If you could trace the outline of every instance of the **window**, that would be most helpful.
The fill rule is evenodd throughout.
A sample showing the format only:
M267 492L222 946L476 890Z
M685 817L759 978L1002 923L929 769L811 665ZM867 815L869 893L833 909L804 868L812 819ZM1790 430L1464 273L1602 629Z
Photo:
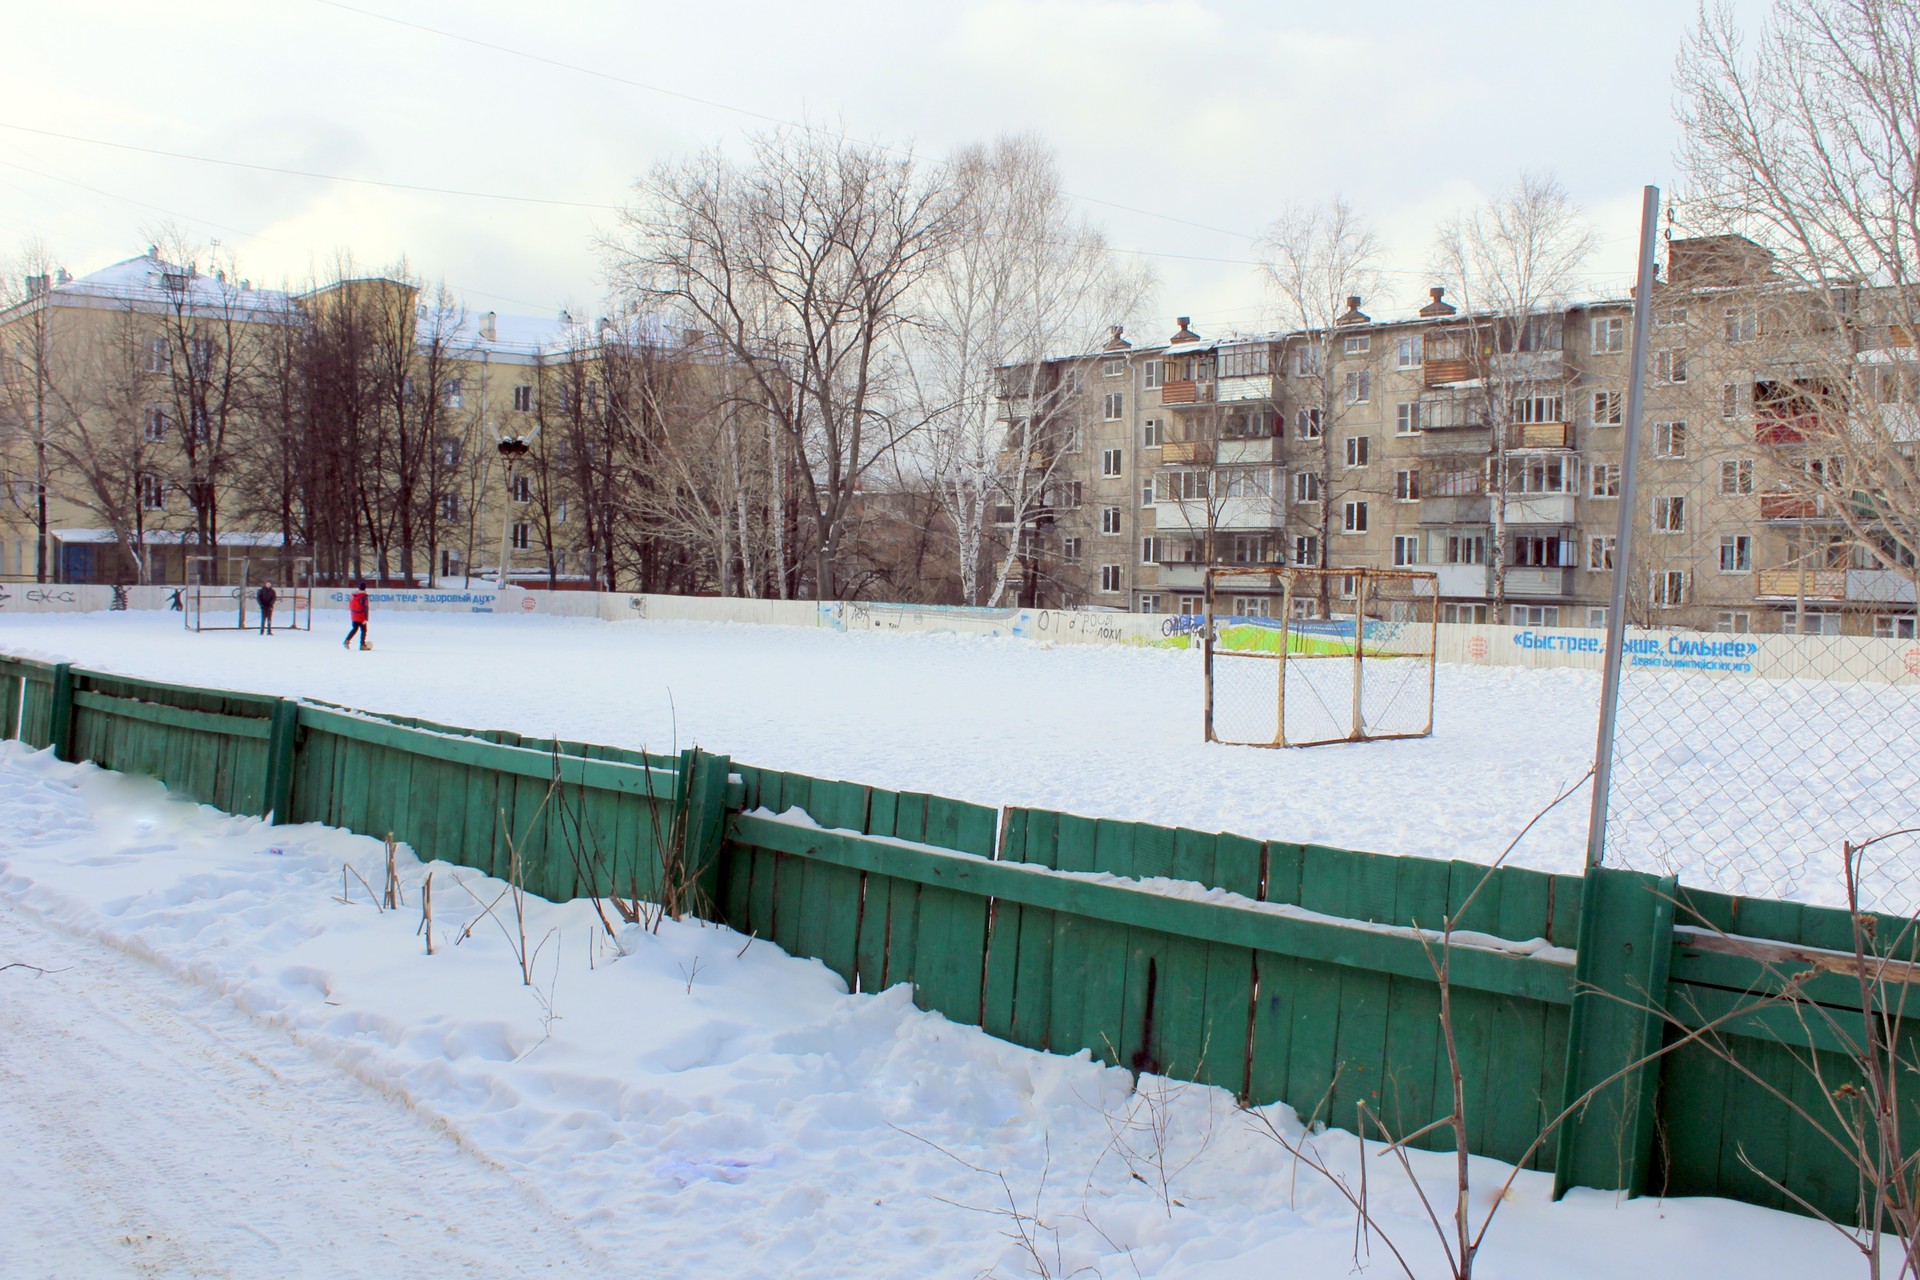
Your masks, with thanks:
M1608 606L1588 606L1586 625L1589 629L1600 630L1606 630L1608 626Z
M1656 457L1678 459L1687 457L1687 424L1683 421L1661 421L1654 424L1654 451Z
M1062 539L1061 546L1061 557L1064 562L1070 564L1078 564L1082 557L1082 540L1077 536L1067 536Z
M1231 615L1237 617L1266 618L1271 616L1272 603L1268 598L1255 595L1236 595L1231 598Z
M1720 469L1719 492L1725 495L1750 495L1753 491L1753 461L1749 459L1723 460Z
M1318 345L1308 341L1294 350L1294 372L1296 376L1307 377L1319 374L1321 367L1320 351Z
M1144 363L1144 386L1148 389L1155 389L1162 385L1164 374L1164 366L1161 360L1149 360Z
M1200 595L1189 595L1183 594L1178 597L1178 610L1181 615L1194 616L1202 614L1204 610L1204 597Z
M1509 460L1509 492L1521 494L1561 494L1577 492L1578 465L1570 465L1572 460L1559 455L1537 456L1518 455Z
M1611 316L1594 318L1591 323L1591 350L1596 353L1615 353L1625 350L1627 337L1627 323L1625 317Z
M447 381L444 388L444 406L451 409L460 409L463 405L462 383L460 379L455 378Z
M1586 568L1591 571L1599 572L1610 571L1614 568L1614 553L1617 542L1616 536L1612 535L1600 536L1589 536Z
M1616 498L1620 497L1621 463L1598 462L1593 464L1590 470L1588 496L1597 499Z
M1319 541L1316 535L1295 535L1293 542L1293 561L1295 565L1311 567L1319 564Z
M1446 538L1444 563L1478 565L1486 562L1486 535L1450 534Z
M511 532L511 545L514 550L526 550L530 548L530 525L525 522L517 522L512 525Z
M1160 420L1153 418L1148 418L1143 421L1142 436L1142 444L1144 448L1156 448L1161 446L1163 442L1163 434Z
M1683 351L1668 349L1654 353L1654 374L1656 379L1663 382L1675 384L1685 384L1688 379L1686 355Z
M1232 468L1221 473L1221 495L1228 498L1267 498L1272 496L1273 484L1273 473L1257 468Z
M1721 391L1721 418L1730 421L1737 417L1739 404L1739 393L1736 384L1723 384Z
M1751 612L1746 610L1724 610L1716 615L1715 632L1730 634L1746 634L1751 632L1752 628Z
M1417 402L1398 402L1395 407L1395 434L1403 436L1413 435L1421 431L1421 404Z
M1683 570L1653 570L1650 574L1649 598L1655 608L1673 608L1684 604L1686 600L1687 573Z
M1416 467L1395 470L1395 500L1405 502L1417 501L1420 497L1419 471Z
M1117 535L1121 533L1121 508L1117 506L1103 506L1100 510L1100 534L1105 535Z
M1719 537L1719 572L1726 574L1752 572L1752 536L1743 534L1730 534Z
M1796 615L1792 610L1782 615L1781 633L1789 635L1795 634L1810 635L1838 635L1840 631L1840 614L1809 611L1800 616L1796 625Z
M453 467L458 465L460 457L460 440L453 438L446 438L441 441L440 450L441 464L446 467Z
M168 426L166 409L156 406L150 406L144 412L144 438L152 443L166 440Z
M1452 624L1485 625L1488 617L1488 606L1483 603L1443 603L1441 607L1440 622Z
M1103 593L1118 593L1124 589L1122 573L1122 566L1115 564L1105 564L1100 567L1100 585L1099 590Z
M1392 547L1393 565L1397 567L1413 566L1420 562L1420 537L1416 534L1411 535L1394 535Z
M1757 337L1757 310L1751 306L1725 309L1724 316L1724 334L1727 341L1736 343L1750 341Z
M1350 355L1366 353L1370 350L1370 336L1365 334L1346 335L1343 341L1343 353Z
M141 474L138 479L139 501L143 510L152 511L164 510L166 497L166 483L161 477L149 474Z
M1146 536L1142 538L1140 559L1142 564L1153 564L1157 562L1158 540L1153 536Z
M1151 507L1155 500L1154 482L1150 477L1142 481L1141 496L1141 506L1146 507Z
M1207 472L1188 470L1164 472L1160 478L1162 500L1191 501L1205 500L1212 494Z
M1296 434L1300 440L1317 440L1322 438L1323 433L1322 410L1318 408L1301 408L1296 415Z
M1599 390L1591 394L1590 422L1595 427L1619 426L1623 420L1623 396L1618 390Z
M1366 370L1348 371L1345 377L1345 398L1347 403L1356 404L1369 402L1371 392L1371 372Z
M1123 409L1124 393L1114 392L1103 396L1103 416L1105 420L1110 421L1119 420L1123 415Z
M1513 421L1517 424L1560 423L1565 421L1562 398L1559 394L1517 397L1512 403Z
M1161 596L1156 593L1142 593L1138 598L1138 612L1145 614L1156 614L1161 612L1162 602Z
M206 444L210 439L210 417L208 409L204 404L194 404L189 407L189 423L192 442L196 444Z
M1684 327L1687 322L1687 311L1685 307L1656 308L1653 315L1653 326L1659 328L1669 328Z
M533 407L533 387L529 385L516 385L513 389L513 408L515 412L526 413L531 412Z
M1121 358L1108 358L1103 360L1102 367L1103 376L1111 378L1123 376L1126 370L1126 361Z
M189 340L188 346L189 366L192 373L201 376L205 376L211 373L213 366L214 345L211 339L204 337L197 337Z
M167 373L171 367L171 354L169 342L165 337L158 337L148 340L147 367L149 373Z
M1575 565L1577 551L1574 544L1555 535L1523 535L1514 537L1512 563L1517 566L1563 568Z
M1342 514L1342 531L1346 533L1365 533L1369 526L1369 504L1365 501L1351 501L1344 502Z
M1268 540L1264 535L1254 534L1236 534L1231 538L1230 553L1232 562L1238 564L1260 564L1268 561Z
M1346 467L1352 469L1366 468L1369 464L1370 448L1370 438L1366 436L1350 436L1344 439L1344 458Z
M1318 472L1303 471L1294 473L1292 491L1293 502L1300 503L1318 501L1321 496L1321 478Z
M1916 615L1878 615L1873 620L1873 633L1876 638L1890 639L1911 640L1916 638Z
M1122 473L1122 450L1118 448L1110 448L1102 450L1102 476L1107 477L1119 477Z
M556 523L563 524L567 522L569 512L567 499L562 499L556 504L554 518Z
M1014 521L1014 508L1012 504L997 504L993 510L993 521L996 526L1003 527L1011 526Z
M510 490L511 500L518 504L527 504L532 502L532 489L531 478L525 475L516 475L511 479Z
M1423 339L1418 336L1400 337L1396 343L1396 367L1400 369L1415 368L1423 363Z
M1062 481L1053 486L1053 506L1064 509L1078 508L1082 501L1082 481Z
M1557 627L1559 623L1559 606L1523 605L1511 605L1510 610L1510 624L1519 627Z
M461 496L456 493L442 494L440 501L441 516L444 521L451 522L458 522L461 517Z
M1652 525L1654 533L1684 533L1686 526L1686 500L1684 496L1670 495L1653 498Z

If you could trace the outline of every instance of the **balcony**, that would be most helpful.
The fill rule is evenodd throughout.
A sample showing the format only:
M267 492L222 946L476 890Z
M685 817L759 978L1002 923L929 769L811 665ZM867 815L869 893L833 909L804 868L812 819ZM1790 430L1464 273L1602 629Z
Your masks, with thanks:
M1564 353L1558 350L1545 350L1494 354L1489 361L1489 370L1497 378L1538 381L1557 380L1565 376Z
M1764 494L1759 498L1759 515L1763 522L1781 524L1794 524L1817 521L1829 521L1835 519L1828 514L1824 497L1794 494Z
M1218 460L1221 465L1248 465L1280 462L1284 452L1283 440L1278 436L1238 439L1221 439L1217 451Z
M1756 420L1754 427L1754 437L1756 444L1769 446L1790 445L1804 443L1808 436L1815 433L1819 427L1819 415L1810 413L1801 415L1763 416Z
M1437 359L1430 354L1426 357L1423 367L1424 385L1429 388L1451 385L1472 381L1476 376L1473 361L1468 358Z
M1162 563L1158 566L1157 585L1160 589L1179 590L1200 590L1204 588L1206 568L1204 564L1192 562Z
M1848 571L1843 569L1820 569L1788 567L1759 570L1756 576L1755 594L1757 599L1784 600L1842 601L1847 598Z
M1536 566L1509 566L1505 572L1505 592L1507 596L1528 598L1545 597L1560 597L1572 594L1574 570L1570 567Z
M1845 576L1846 599L1857 603L1914 606L1916 602L1915 577L1907 571L1881 569L1847 569Z
M1284 502L1276 496L1225 497L1213 499L1161 500L1155 502L1156 526L1160 531L1199 534L1211 527L1217 532L1278 529L1284 522Z
M1483 425L1474 428L1439 431L1431 427L1423 427L1419 440L1419 451L1423 457L1440 457L1452 455L1473 455L1481 459L1492 451L1491 431Z
M1552 422L1516 424L1513 447L1523 449L1547 449L1564 450L1572 448L1573 433L1571 424Z
M1504 504L1505 520L1508 524L1523 525L1568 525L1574 522L1577 497L1570 493L1532 493L1528 494L1508 494Z
M1459 597L1485 600L1490 592L1490 568L1483 564L1443 564L1423 567L1436 574L1439 595L1450 598Z
M1490 499L1485 493L1459 495L1423 496L1420 502L1420 522L1424 525L1471 525L1484 526L1490 523Z
M1199 382L1192 380L1166 381L1160 388L1162 406L1176 408L1190 408L1214 403L1214 385L1211 381Z
M1220 377L1216 384L1216 398L1219 403L1277 401L1281 398L1280 379L1272 374L1241 377Z
M1190 465L1206 465L1213 463L1213 447L1210 441L1185 441L1163 440L1161 448L1161 462L1163 466Z

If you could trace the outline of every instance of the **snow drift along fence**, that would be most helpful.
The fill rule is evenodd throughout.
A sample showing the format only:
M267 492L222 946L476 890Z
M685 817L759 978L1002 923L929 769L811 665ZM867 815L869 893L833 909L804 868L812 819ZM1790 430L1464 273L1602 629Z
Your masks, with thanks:
M857 991L911 983L917 1004L1016 1043L1209 1084L1354 1129L1361 1104L1403 1135L1443 1115L1450 1089L1432 961L1417 932L1464 908L1449 977L1475 1153L1556 1170L1556 1184L1738 1199L1854 1219L1859 1181L1829 1118L1827 1092L1849 1077L1848 1029L1863 1022L1847 912L1695 891L1637 872L1603 868L1579 878L1012 809L750 768L695 750L669 756L460 728L285 699L163 684L0 656L0 729L67 758L157 777L178 792L236 813L269 813L407 841L421 854L506 875L510 832L530 890L552 899L618 892L658 900L669 876L697 884L707 913L833 968ZM1528 1154L1551 1116L1603 1081L1590 1106ZM1693 1043L1656 1055L1705 1024L1720 1024L1724 1053ZM1790 985L1800 998L1718 1020ZM1907 1062L1920 1061L1920 1033L1901 1029ZM1903 1091L1920 1133L1920 1080ZM1444 1149L1452 1136L1435 1130L1420 1145ZM1909 965L1895 979L1895 997L1920 971ZM1905 922L1879 920L1882 938Z

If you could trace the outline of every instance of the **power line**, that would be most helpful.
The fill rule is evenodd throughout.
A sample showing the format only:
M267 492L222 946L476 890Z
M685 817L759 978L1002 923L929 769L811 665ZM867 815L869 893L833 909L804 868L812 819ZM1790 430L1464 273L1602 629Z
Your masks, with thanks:
M314 0L327 7L521 59L780 126L831 136L834 131L810 124L687 93L580 64L536 54L444 28L411 21L336 0ZM1070 197L1084 202L1250 241L1258 240L1258 236L1067 191ZM896 156L911 157L911 152L881 143L875 144Z
M325 181L339 182L438 195L617 212L618 206L610 204L438 187L290 168L168 150L66 133L0 121L0 128L73 142L217 166Z

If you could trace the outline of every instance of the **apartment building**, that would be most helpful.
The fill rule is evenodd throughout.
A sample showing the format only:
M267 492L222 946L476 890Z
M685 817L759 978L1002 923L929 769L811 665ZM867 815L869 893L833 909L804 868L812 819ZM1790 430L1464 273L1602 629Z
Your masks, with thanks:
M1607 624L1618 525L1632 302L1603 298L1525 317L1462 314L1436 287L1415 316L1375 321L1353 297L1331 332L1203 337L1182 317L1166 340L1135 344L1116 329L1102 351L1062 357L1024 381L1052 388L1036 438L1052 442L1043 498L1022 526L1025 603L1196 613L1207 565L1260 564L1432 570L1438 577L1443 621L1597 628ZM1657 286L1628 606L1634 624L1741 632L1818 632L1907 637L1914 634L1913 540L1897 495L1863 502L1869 467L1831 454L1834 416L1873 409L1894 446L1917 439L1912 329L1875 318L1868 290L1851 316L1833 319L1809 296L1778 281L1763 249L1733 236L1672 242L1666 279ZM1271 615L1278 598L1244 592L1220 603L1234 614ZM1836 395L1864 360L1872 396ZM1032 423L1033 400L1008 399L1007 421Z
M365 429L380 414L404 416L423 439L408 482L420 490L414 577L496 571L503 544L513 573L558 563L568 576L585 570L564 497L542 492L531 466L509 480L497 440L538 435L540 415L566 412L571 397L596 393L586 328L565 314L552 318L471 314L428 298L413 284L376 278L344 280L304 293L280 291L166 260L153 250L78 278L62 273L28 279L24 298L0 313L0 462L6 492L0 506L0 581L181 583L190 557L229 561L252 555L311 554L312 511L299 512L270 469L291 466L300 449L285 438L300 430L332 437ZM299 366L292 334L355 326L361 344L399 344L354 386L315 390L323 377ZM335 533L342 544L360 548L356 563L321 566L337 574L372 573L379 565L371 537ZM296 385L309 399L293 405ZM400 569L389 550L387 572Z

